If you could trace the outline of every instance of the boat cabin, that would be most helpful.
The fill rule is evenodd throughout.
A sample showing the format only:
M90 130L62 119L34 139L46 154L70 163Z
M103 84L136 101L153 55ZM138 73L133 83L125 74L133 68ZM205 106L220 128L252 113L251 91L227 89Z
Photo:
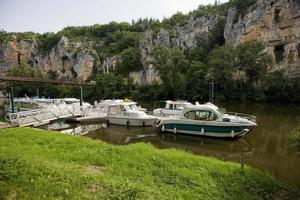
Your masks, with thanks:
M166 104L165 109L174 110L180 110L185 109L183 108L189 105L193 105L192 104L186 101L172 101L168 100L167 102L166 100Z

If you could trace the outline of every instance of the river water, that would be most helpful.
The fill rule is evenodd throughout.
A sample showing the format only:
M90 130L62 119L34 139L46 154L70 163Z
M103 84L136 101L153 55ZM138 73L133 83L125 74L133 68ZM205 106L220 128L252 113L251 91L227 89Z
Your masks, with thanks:
M241 156L245 163L259 169L267 171L275 176L277 179L300 187L300 150L292 146L288 142L288 137L291 132L297 125L300 119L300 106L274 105L258 105L224 105L220 107L226 107L226 110L256 115L258 126L245 136L237 139L217 139L204 137L194 136L166 134L160 134L152 127L135 128L133 127L128 128L121 126L116 126L112 125L108 127L104 124L91 124L79 125L69 128L70 124L60 123L51 125L47 128L54 129L64 129L64 133L79 135L83 135L90 138L102 140L109 143L123 145L139 142L143 142L150 143L156 147L161 149L170 148L175 148L187 151L197 155L213 156L223 160L240 162ZM141 105L151 110L161 104L159 103L143 103L142 101Z

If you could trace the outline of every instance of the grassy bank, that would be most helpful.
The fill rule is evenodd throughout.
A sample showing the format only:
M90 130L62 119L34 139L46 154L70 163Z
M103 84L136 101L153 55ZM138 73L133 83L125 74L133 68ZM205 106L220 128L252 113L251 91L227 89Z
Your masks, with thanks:
M17 128L13 129L0 129L0 198L39 199L135 199L275 199L299 199L299 192L283 184L276 182L270 175L246 166L243 172L238 164L205 157L197 156L179 150L159 150L148 144L139 143L126 146L117 146L98 141L93 141L86 138L63 135L58 133L27 128Z

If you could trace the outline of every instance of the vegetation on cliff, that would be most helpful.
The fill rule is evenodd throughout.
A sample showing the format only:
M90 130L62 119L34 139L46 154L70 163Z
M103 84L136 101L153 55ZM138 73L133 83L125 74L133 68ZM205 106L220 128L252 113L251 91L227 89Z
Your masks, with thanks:
M159 150L149 144L138 143L126 146L118 146L107 144L101 141L93 141L87 138L63 135L59 133L27 128L17 128L13 129L0 129L0 199L7 199L130 199L295 199L299 198L299 192L294 189L274 180L270 175L247 166L242 170L238 163L226 162L211 158L199 156L173 149Z

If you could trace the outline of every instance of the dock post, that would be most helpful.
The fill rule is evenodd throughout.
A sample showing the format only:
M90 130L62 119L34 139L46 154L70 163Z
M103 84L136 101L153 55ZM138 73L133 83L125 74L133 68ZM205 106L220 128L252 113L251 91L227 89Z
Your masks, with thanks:
M36 92L37 97L38 99L40 95L39 94L39 89L37 87Z
M83 104L83 89L81 85L80 87L80 106L84 105Z
M244 162L243 153L243 149L241 146L240 151L240 160L241 168L243 171L244 167Z
M13 87L9 88L11 89L10 94L11 108L11 112L14 113L15 112L14 103L14 98Z

